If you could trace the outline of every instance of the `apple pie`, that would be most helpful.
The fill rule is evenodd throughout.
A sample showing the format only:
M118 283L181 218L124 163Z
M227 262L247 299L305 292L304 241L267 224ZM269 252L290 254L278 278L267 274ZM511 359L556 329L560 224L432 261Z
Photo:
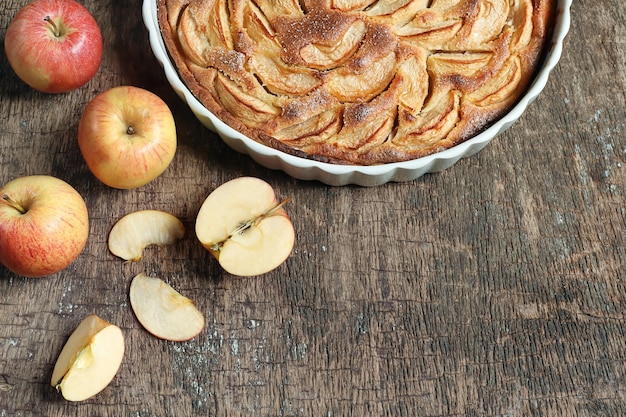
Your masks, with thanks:
M529 85L548 44L557 0L283 0L263 1L239 0L157 0L159 24L165 44L182 80L201 103L221 120L250 138L273 148L298 156L338 164L369 165L411 160L449 148L480 132L511 108Z

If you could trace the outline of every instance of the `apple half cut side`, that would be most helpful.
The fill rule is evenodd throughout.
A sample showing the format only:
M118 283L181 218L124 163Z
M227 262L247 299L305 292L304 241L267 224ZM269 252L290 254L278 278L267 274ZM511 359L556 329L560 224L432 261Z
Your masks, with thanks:
M204 327L205 322L203 314L198 310L194 302L181 294L161 279L140 273L134 277L131 283L129 295L131 306L138 320L147 331L158 338L171 341L187 341L198 335Z
M143 256L144 249L148 246L153 245L163 246L172 244L183 238L185 231L184 225L178 218L167 212L156 210L140 210L127 214L116 222L109 233L108 242L109 250L115 255L127 261L139 261Z
M69 401L83 401L96 395L109 385L119 369L125 352L124 336L120 328L95 315L88 315L78 326L70 336L63 348L56 362L51 379L51 385L61 392L64 398Z
M290 199L279 202L272 187L266 182L258 178L250 177L240 177L222 184L209 194L199 210L196 220L196 236L204 247L214 256L225 271L235 276L254 276L266 273L276 268L284 262L291 253L295 240L295 232L292 222L283 207Z

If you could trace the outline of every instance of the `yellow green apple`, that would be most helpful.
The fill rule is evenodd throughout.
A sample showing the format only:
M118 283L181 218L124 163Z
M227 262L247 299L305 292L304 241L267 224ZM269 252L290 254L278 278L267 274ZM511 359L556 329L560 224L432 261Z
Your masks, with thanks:
M147 90L132 86L118 86L99 94L88 103L83 112L78 129L78 145L85 161L91 172L102 182L111 187L121 189L131 189L141 187L161 175L171 163L176 152L177 142L176 128L173 116L167 104L157 95Z

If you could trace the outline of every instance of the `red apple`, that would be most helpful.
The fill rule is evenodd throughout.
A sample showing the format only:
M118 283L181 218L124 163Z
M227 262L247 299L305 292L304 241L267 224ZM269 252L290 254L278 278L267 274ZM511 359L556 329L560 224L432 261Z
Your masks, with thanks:
M126 189L136 188L145 185L163 173L172 161L176 151L177 141L174 118L167 104L159 97L153 93L141 88L130 86L119 86L108 90L93 98L85 107L78 129L78 145L87 165L91 171L100 181L113 188Z
M18 178L7 183L0 190L0 262L7 268L17 274L28 277L40 277L56 273L68 267L82 251L88 238L88 214L86 205L81 195L70 185L61 179L44 175L37 175Z
M35 89L49 93L61 93L76 89L91 80L98 70L101 62L103 44L100 30L95 19L85 7L73 0L35 0L20 9L8 26L5 38L5 49L9 63L19 78Z

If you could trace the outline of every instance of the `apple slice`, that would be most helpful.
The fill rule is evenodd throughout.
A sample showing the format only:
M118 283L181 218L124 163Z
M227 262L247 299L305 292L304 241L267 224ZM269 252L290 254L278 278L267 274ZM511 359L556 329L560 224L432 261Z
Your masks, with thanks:
M158 338L173 341L184 341L189 340L199 334L204 327L204 316L196 307L193 301L182 295L161 279L154 277L150 277L142 273L133 278L130 288L130 300L131 306L138 320L147 331Z
M57 360L51 378L51 385L61 392L64 398L69 401L82 401L94 396L100 392L109 384L116 374L121 364L124 355L125 347L124 337L120 328L95 315L88 315L78 326L68 339Z
M288 258L294 246L295 234L293 224L283 207L290 199L285 200L279 203L271 186L261 179L250 177L239 177L223 184L210 193L199 210L196 221L196 235L204 247L216 258L223 269L232 275L243 276L252 276L266 273L278 267Z
M161 246L173 244L184 236L185 230L183 223L177 218L169 213L157 210L139 210L126 215L117 221L109 233L108 242L109 250L115 255L127 261L139 261L143 256L143 252L146 247L150 245L157 245Z

